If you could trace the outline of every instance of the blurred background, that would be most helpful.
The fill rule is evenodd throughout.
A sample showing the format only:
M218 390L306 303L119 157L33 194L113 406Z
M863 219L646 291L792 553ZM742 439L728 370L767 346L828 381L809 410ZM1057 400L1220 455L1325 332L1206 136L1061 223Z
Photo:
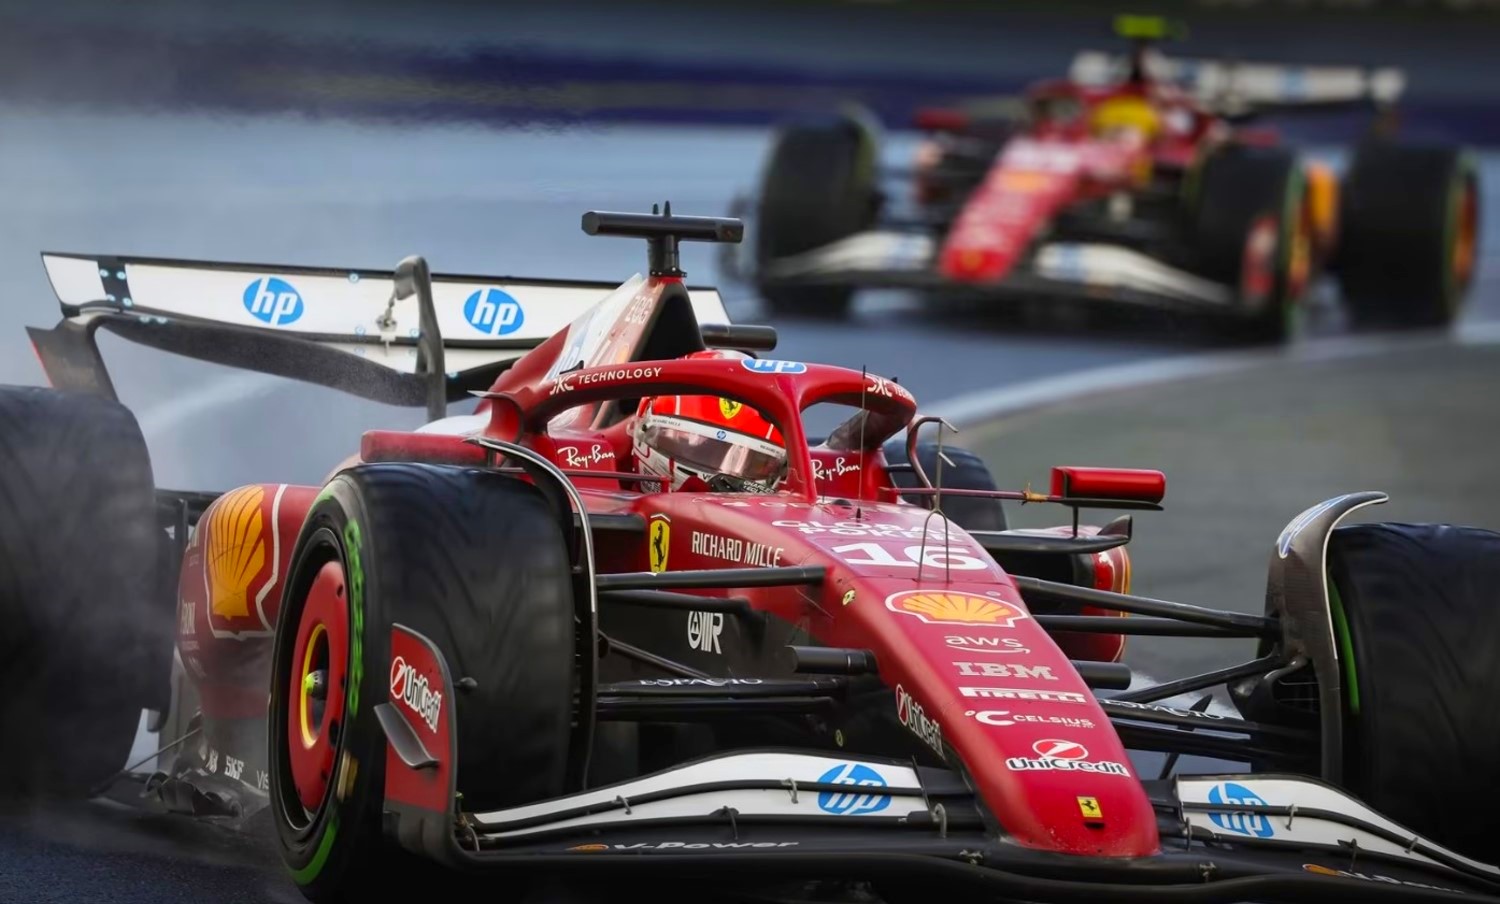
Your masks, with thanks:
M1496 239L1482 224L1497 199L1500 128L1500 2L1470 0L1188 0L1128 4L1074 0L665 0L548 2L263 0L257 4L3 0L0 10L0 267L7 279L0 315L0 383L45 383L23 327L52 327L60 315L39 256L43 250L381 270L419 253L439 272L621 281L646 268L642 243L584 236L578 219L586 209L644 211L665 200L680 214L751 212L780 126L859 104L879 131L881 160L894 171L911 170L930 136L915 128L920 112L1015 96L1036 80L1066 77L1080 52L1128 49L1112 27L1117 13L1160 15L1188 26L1187 39L1162 47L1167 56L1401 70L1406 81L1398 112L1402 135L1472 150L1479 212L1471 291L1454 322L1439 329L1370 334L1350 328L1319 285L1308 318L1282 343L1254 343L1174 317L938 303L919 290L879 288L857 292L845 318L807 317L770 305L742 270L752 239L733 260L714 245L683 246L688 284L718 284L735 321L772 323L781 333L777 357L863 367L900 379L929 411L949 415L1006 488L1043 480L1053 463L1156 467L1168 473L1167 513L1137 517L1136 591L1259 612L1266 555L1280 526L1323 497L1364 488L1394 492L1380 519L1457 521L1500 529L1486 474L1500 422L1492 394L1500 364L1489 346L1500 334ZM141 419L160 486L218 491L247 481L319 482L370 427L415 427L424 413L352 400L331 391L164 355L105 336L100 340L122 399ZM1367 114L1269 119L1298 152L1338 170L1371 123ZM1166 639L1133 649L1127 661L1158 678L1224 661L1227 649ZM212 899L277 900L286 888L268 879ZM1037 526L1055 513L1014 511L1012 525Z
M37 254L43 250L387 269L406 254L425 254L435 271L621 280L645 266L639 243L586 237L577 219L587 209L644 210L665 199L680 213L724 215L738 196L755 193L776 125L796 115L829 113L851 100L863 104L884 127L882 155L907 168L921 137L910 129L917 111L975 97L1016 94L1034 80L1064 77L1080 50L1123 51L1111 25L1116 12L1161 13L1190 27L1190 37L1165 52L1278 62L1401 67L1408 81L1401 116L1406 132L1482 148L1500 137L1500 62L1491 51L1500 7L1480 2L1191 2L1157 3L757 0L731 3L613 2L270 2L225 6L170 0L122 5L96 0L46 4L10 1L0 9L0 242L8 288L0 334L0 381L42 382L21 327L53 325L58 312ZM415 423L421 412L346 404L332 393L170 358L103 338L122 396L141 416L163 485L213 489L255 479L318 480L347 451L354 428ZM1205 337L1171 322L1105 330L1090 322L986 323L995 312L928 305L908 291L859 294L849 324L805 322L783 329L782 354L879 369L903 380L929 408L948 396L1106 365L1199 350ZM783 321L762 308L753 289L726 282L717 248L692 243L683 252L690 283L721 283L736 319ZM1369 117L1297 117L1281 126L1315 153L1340 154ZM1470 315L1491 310L1483 261ZM285 435L260 428L272 415L289 428Z

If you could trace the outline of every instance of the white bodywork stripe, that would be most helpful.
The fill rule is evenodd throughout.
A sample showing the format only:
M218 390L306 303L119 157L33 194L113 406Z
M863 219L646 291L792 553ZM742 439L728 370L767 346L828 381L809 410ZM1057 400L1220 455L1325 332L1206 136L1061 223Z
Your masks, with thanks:
M727 755L679 767L647 777L536 804L477 814L478 819L489 824L533 819L586 806L607 805L622 799L631 805L593 814L562 819L526 828L491 832L486 837L515 838L555 829L618 825L647 820L706 816L728 805L743 815L792 816L842 816L853 821L864 817L885 820L928 809L921 796L905 795L886 798L868 793L881 787L917 789L918 783L914 769L875 761L810 754L760 752ZM631 798L707 784L758 779L786 784L784 789L710 791L639 803ZM815 784L832 771L844 776L855 766L869 770L885 784L851 784L847 795L794 789L793 785Z
M1211 803L1210 792L1219 787L1220 803L1244 802L1230 798L1223 786L1230 783L1240 786L1268 805L1337 812L1390 832L1408 842L1398 844L1367 831L1299 812L1292 817L1240 812L1185 810L1186 819L1191 825L1231 840L1251 838L1326 846L1348 850L1352 842L1361 850L1378 852L1420 863L1452 869L1427 856L1408 850L1413 839L1482 874L1500 877L1500 868L1461 856L1399 825L1346 794L1315 782L1293 778L1268 778L1246 775L1177 779L1177 793L1182 804Z

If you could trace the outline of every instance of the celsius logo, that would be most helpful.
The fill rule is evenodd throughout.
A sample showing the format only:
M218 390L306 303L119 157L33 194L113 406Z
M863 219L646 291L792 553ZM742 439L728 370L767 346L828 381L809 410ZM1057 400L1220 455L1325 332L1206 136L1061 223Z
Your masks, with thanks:
M275 277L263 277L251 282L243 292L244 306L251 315L272 326L284 326L297 321L305 312L305 304L299 292L285 280Z
M858 815L878 812L887 808L891 798L886 794L823 791L818 796L818 805L821 810L838 815ZM842 763L829 770L819 777L818 783L877 788L885 788L889 785L877 771L863 764Z
M1268 838L1274 834L1274 828L1265 814L1237 811L1210 812L1210 819L1215 825L1232 832L1260 838ZM1208 803L1216 805L1230 805L1267 806L1267 802L1244 785L1231 782L1213 785L1208 794Z
M519 329L524 322L524 314L520 304L512 296L500 289L492 287L478 290L469 295L464 304L463 312L468 323L480 332L496 336L507 335Z
M397 656L392 662L390 677L390 691L392 698L402 702L424 721L431 730L436 731L442 704L442 693L430 688L428 678L406 662L403 657Z

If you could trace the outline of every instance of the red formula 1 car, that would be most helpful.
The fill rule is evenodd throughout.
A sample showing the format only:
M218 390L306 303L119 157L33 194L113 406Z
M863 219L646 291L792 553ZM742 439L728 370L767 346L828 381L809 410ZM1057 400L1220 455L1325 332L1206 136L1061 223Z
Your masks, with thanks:
M887 202L876 129L860 114L786 125L774 139L756 195L739 206L753 210L756 238L752 262L738 268L777 312L842 316L858 288L908 288L955 298L1049 306L1068 300L1164 309L1219 323L1257 340L1285 339L1319 274L1336 276L1349 317L1361 326L1444 326L1456 315L1472 281L1480 220L1475 162L1459 148L1397 143L1387 133L1403 78L1398 72L1166 59L1151 48L1167 31L1158 20L1124 17L1136 51L1125 61L1094 53L1079 55L1069 79L1037 82L1021 100L920 111L914 125L927 134L908 173L911 205ZM1257 115L1373 109L1380 128L1356 149L1341 181L1327 165L1302 159L1271 130L1247 127Z
M685 287L675 254L679 240L738 241L738 220L591 212L586 232L647 238L651 271L620 286L433 277L418 257L388 274L47 255L66 319L32 336L54 388L0 388L0 595L7 631L4 776L31 787L81 791L118 769L142 706L154 711L164 747L155 769L115 783L116 796L223 820L268 815L291 876L315 900L387 894L425 860L456 869L491 869L507 895L541 878L595 888L617 876L692 877L693 899L861 901L968 899L1176 901L1496 899L1500 877L1491 823L1496 808L1499 534L1456 527L1336 524L1383 494L1346 494L1306 509L1275 539L1264 613L1225 612L1130 594L1129 513L1098 527L1078 525L1080 509L1158 510L1166 483L1158 471L1057 467L1047 492L998 490L980 462L949 446L906 389L874 373L753 356L776 344L768 328L727 324L713 290ZM103 382L92 334L100 327L163 349L223 360L429 409L431 422L415 432L372 431L322 485L250 484L220 494L156 490L140 431ZM1120 657L1127 634L1249 638L1260 646L1251 661L1157 685L1137 686ZM1226 762L1210 774L1142 773L1131 751L1164 751ZM1058 504L1063 527L1007 530L1003 504ZM801 412L814 405L845 406L850 418L824 438L808 437ZM1223 685L1234 711L1162 702ZM474 391L475 412L446 418L446 406ZM174 643L183 680L167 683Z

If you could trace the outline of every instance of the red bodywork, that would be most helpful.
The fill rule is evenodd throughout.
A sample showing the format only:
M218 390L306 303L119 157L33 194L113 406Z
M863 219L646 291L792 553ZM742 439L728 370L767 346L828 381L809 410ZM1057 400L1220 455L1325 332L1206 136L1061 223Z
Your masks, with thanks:
M1084 86L1064 79L1039 82L1026 93L1032 114L1022 130L1006 139L981 182L966 196L942 244L937 258L939 272L950 280L982 284L1003 282L1063 208L1145 188L1158 171L1183 173L1208 150L1230 136L1229 125L1203 110L1176 85L1144 79L1105 87ZM1121 102L1140 101L1152 111L1155 127L1149 133L1131 129L1102 132L1093 128L1101 109ZM923 110L917 115L917 126L941 135L961 135L984 124L975 122L962 110ZM941 153L929 150L918 154L917 194L920 201L939 200L946 192L941 182L924 179L923 169L941 159ZM1275 135L1234 131L1235 140L1245 143L1274 143Z
M821 592L803 586L735 590L759 610L804 629L822 645L872 649L903 723L952 766L961 760L986 805L1010 837L1027 847L1095 856L1142 856L1159 850L1155 815L1113 728L1069 658L1118 659L1123 641L1109 635L1054 639L1037 623L1011 579L968 534L921 506L901 501L884 466L881 443L910 424L918 405L907 390L882 377L825 365L761 362L760 373L738 360L640 360L656 336L697 332L679 283L656 277L630 284L515 363L477 406L490 438L524 443L569 472L592 513L636 513L653 525L644 538L597 543L599 573L815 565L828 569ZM789 474L775 494L645 493L617 474L633 467L628 427L639 397L675 393L718 395L753 406L782 428L789 452ZM286 556L317 488L268 486L234 491L213 505L183 567L182 601L202 613L205 556L224 557L233 574L270 626L275 623ZM363 437L361 460L404 459L478 465L481 450L438 425L424 433L370 432ZM809 448L799 412L821 401L868 409L863 445ZM204 687L233 680L235 663L263 639L206 632L201 622L191 635L195 673ZM408 677L446 694L452 686L417 638L403 637L393 647L392 694L398 710ZM1129 563L1122 548L1095 555L1095 586L1128 590ZM392 768L393 791L414 804L438 806L434 785ZM280 567L249 572L260 546ZM412 723L425 738L429 726Z

